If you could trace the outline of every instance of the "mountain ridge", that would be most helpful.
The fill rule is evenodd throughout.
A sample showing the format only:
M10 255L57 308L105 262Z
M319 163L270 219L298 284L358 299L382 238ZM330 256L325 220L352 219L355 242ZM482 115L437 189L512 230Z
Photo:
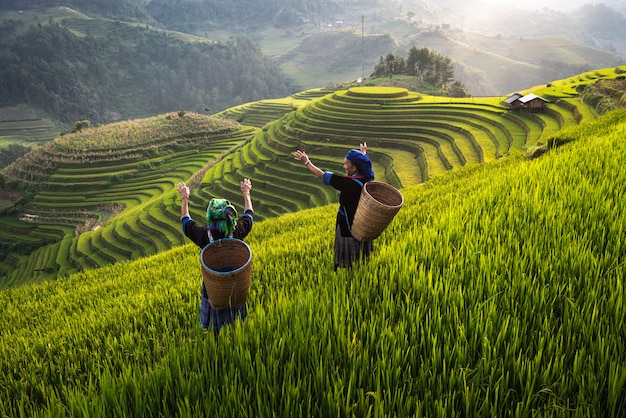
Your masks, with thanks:
M271 1L262 12L289 8L300 11L296 14L297 26L273 25L269 16L266 20L253 17L260 26L255 29L242 25L238 30L226 16L236 4L226 7L220 2L186 1L184 9L191 12L203 7L224 19L216 26L187 32L197 38L228 45L235 38L241 36L253 38L261 50L248 49L254 54L262 51L274 62L268 71L283 74L283 83L293 82L295 90L319 87L369 76L379 57L389 52L402 56L414 45L427 47L451 57L457 68L459 80L476 96L504 95L523 88L596 68L619 65L624 61L608 51L598 54L570 44L567 49L578 48L581 52L563 55L563 47L536 39L536 30L545 27L542 37L555 35L554 27L598 27L597 22L607 14L605 8L592 7L579 12L586 26L577 25L573 14L534 13L542 21L532 25L521 25L490 35L473 33L464 28L471 14L459 19L446 10L459 12L466 9L462 2L450 1L436 7L423 5L411 7L407 4L390 5L376 1L346 3L341 6L331 1L314 7L307 1ZM182 108L198 112L206 108L218 111L246 101L283 96L273 80L270 93L261 85L247 79L245 89L219 91L220 86L229 84L223 79L213 82L220 94L216 94L194 74L188 82L194 84L198 91L194 92L174 75L183 69L157 69L154 64L136 63L152 73L150 78L161 79L159 85L144 85L142 93L132 91L147 81L143 76L119 85L111 75L107 80L84 80L82 88L102 84L108 86L97 93L101 102L113 93L123 99L123 104L113 108L92 110L86 96L75 107L78 111L65 116L65 123L86 119L99 123L169 112ZM132 9L145 8L143 2L119 1L93 6L80 1L66 2L69 7L24 9L17 13L17 7L43 5L47 2L30 1L21 3L8 2L0 4L5 16L42 26L55 22L65 25L81 37L99 36L100 30L94 22L107 20L120 24L144 25L153 32L168 33L175 37L185 37L181 32L164 32L173 28L154 19L137 20ZM522 44L523 37L536 43L535 51L545 50L545 59L536 59L518 53L516 58L498 54L485 55L482 51L500 48L506 53L509 44ZM334 51L334 41L325 42L328 50L324 56L312 56L307 52L306 43L314 41L316 37L334 37L338 39L352 33L352 47ZM512 11L506 8L491 8L490 12L506 23L514 16L521 22L535 15L527 11ZM143 44L145 40L137 39L130 45L118 45L121 52ZM429 17L413 7L444 11ZM387 51L379 44L380 34L388 34ZM229 73L228 68L213 68L206 74ZM378 14L368 12L367 7L380 7ZM107 42L119 42L114 35L108 35ZM139 99L148 92L152 95L150 101ZM523 65L529 58L536 69ZM620 24L614 38L619 42ZM126 30L125 38L137 36ZM167 18L176 19L177 13L170 13ZM157 9L157 1L152 1L150 6ZM458 46L464 44L475 44L470 48ZM31 101L40 94L30 93ZM612 18L620 20L619 14L613 14ZM143 47L135 52L141 57ZM257 5L247 11L253 14ZM172 59L183 59L174 53ZM99 73L107 74L100 65ZM229 69L238 63L229 62ZM131 89L126 97L122 91ZM17 96L12 100L25 101ZM160 103L158 110L153 104ZM482 28L490 26L483 22Z

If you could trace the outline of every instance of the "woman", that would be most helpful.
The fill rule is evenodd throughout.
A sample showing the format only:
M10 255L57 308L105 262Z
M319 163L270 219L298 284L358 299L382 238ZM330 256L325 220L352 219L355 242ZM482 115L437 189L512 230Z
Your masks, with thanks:
M373 241L367 241L359 242L352 236L350 231L360 197L363 185L367 182L374 180L374 173L372 167L372 163L367 154L367 143L362 143L359 150L355 149L349 150L344 159L343 166L346 176L337 175L331 172L326 172L315 166L304 151L298 150L294 153L294 158L302 163L317 177L323 180L324 184L329 185L340 191L339 200L340 205L336 219L334 251L334 262L335 270L340 267L350 268L353 262L357 261L361 258L367 258L373 250Z
M208 205L206 216L208 226L198 225L191 217L188 210L189 188L183 181L176 186L181 196L181 221L184 234L202 249L212 241L228 237L236 238L242 240L246 237L253 227L253 211L250 191L252 186L250 180L246 178L240 182L240 187L244 201L244 215L239 219L236 210L226 199L211 199ZM213 328L216 335L223 326L237 319L245 320L247 314L247 307L245 303L236 306L219 309L214 309L211 305L203 282L201 288L200 321L203 328Z

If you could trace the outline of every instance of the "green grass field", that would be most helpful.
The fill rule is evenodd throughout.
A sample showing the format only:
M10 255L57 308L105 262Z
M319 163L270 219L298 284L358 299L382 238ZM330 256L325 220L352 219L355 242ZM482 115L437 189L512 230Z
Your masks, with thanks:
M336 208L334 203L257 222L247 240L254 256L248 320L224 329L217 340L198 325L198 296L201 277L198 248L188 243L146 258L82 272L58 280L0 291L0 416L224 416L330 416L424 416L447 417L482 416L593 416L620 417L626 408L625 260L624 229L626 225L625 112L621 109L579 126L569 126L558 133L572 140L537 159L527 160L520 154L443 173L426 182L403 187L404 206L375 243L375 253L368 262L348 271L332 271L332 230Z

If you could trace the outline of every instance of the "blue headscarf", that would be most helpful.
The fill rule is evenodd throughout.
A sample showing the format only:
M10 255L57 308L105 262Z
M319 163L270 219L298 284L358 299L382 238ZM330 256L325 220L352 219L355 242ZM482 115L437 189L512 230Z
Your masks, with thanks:
M359 174L364 176L363 181L366 182L374 180L374 173L372 167L372 163L367 154L364 153L356 149L352 149L346 154L345 158L355 165Z

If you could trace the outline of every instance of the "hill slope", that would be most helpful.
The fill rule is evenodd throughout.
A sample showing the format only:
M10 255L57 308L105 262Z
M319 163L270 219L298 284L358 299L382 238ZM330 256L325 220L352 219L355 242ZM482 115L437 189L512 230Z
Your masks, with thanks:
M219 111L245 102L290 94L296 90L274 62L263 55L258 46L248 38L241 36L222 42L125 22L89 17L65 8L60 12L50 9L48 23L35 25L39 11L27 11L33 20L28 26L20 20L9 19L0 21L0 48L7 52L0 56L0 108L23 103L45 111L54 119L69 124L86 119L98 124L149 116L181 109L200 112L208 108Z
M561 132L572 142L534 161L511 157L438 176L425 184L404 188L405 205L376 243L376 253L368 264L334 274L331 256L334 204L257 223L248 239L254 255L254 272L249 302L250 316L243 324L225 329L218 340L201 330L196 319L200 273L197 248L190 243L152 257L82 273L60 281L0 291L0 414L11 416L56 416L72 414L98 416L220 415L226 410L240 416L294 415L299 416L529 416L619 416L626 407L626 384L624 264L626 215L625 110Z
M422 2L274 0L267 2L187 0L181 2L121 0L99 3L71 0L59 5L43 0L1 0L0 5L0 44L6 52L0 59L0 107L27 103L47 111L52 119L68 124L85 119L100 123L153 115L183 108L198 112L207 107L217 111L252 100L281 96L299 89L320 87L369 75L380 57L391 51L402 56L414 45L425 46L451 57L457 69L456 77L476 96L495 96L595 68L621 65L626 57L626 36L624 18L604 5L589 6L569 15L545 10L540 14L502 6L495 8L478 1ZM51 34L59 24L69 32Z
M578 100L577 88L603 80L609 81L621 76L623 69L611 68L591 72L532 89L550 101L542 112L514 111L497 99L454 99L429 96L401 88L379 87L360 87L338 90L314 89L281 99L250 103L225 111L216 117L179 113L99 127L63 137L25 156L6 170L4 216L0 218L2 239L1 287L60 277L76 271L150 255L179 244L183 238L178 224L179 210L174 184L191 180L194 188L189 208L195 218L202 219L207 200L218 195L240 204L238 183L242 177L252 178L256 218L261 219L336 202L337 195L321 184L312 182L290 155L298 148L304 149L323 169L340 172L342 155L361 141L369 142L377 178L400 187L421 183L449 171L488 162L536 148L545 149L559 130L595 119L594 109ZM225 119L235 119L251 125L240 125Z
M191 113L178 113L140 120L121 122L60 137L53 142L31 152L6 169L7 180L3 187L4 215L0 223L3 237L2 248L9 264L14 259L13 278L20 278L17 282L55 278L70 272L152 254L182 241L182 232L171 224L180 217L170 202L172 210L163 211L165 193L169 200L174 186L183 179L187 181L203 174L214 162L246 141L255 130L232 121ZM128 224L128 215L136 219Z

